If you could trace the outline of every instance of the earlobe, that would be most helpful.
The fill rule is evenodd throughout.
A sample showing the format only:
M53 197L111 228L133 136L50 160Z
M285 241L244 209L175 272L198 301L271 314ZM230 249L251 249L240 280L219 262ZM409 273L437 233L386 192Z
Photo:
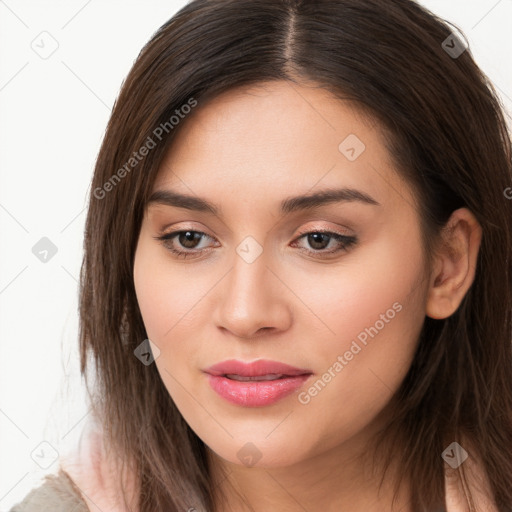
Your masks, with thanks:
M445 319L452 315L458 308L474 280L482 233L481 226L468 208L462 208L453 212L442 232L441 239L434 261L426 307L426 315L434 319Z

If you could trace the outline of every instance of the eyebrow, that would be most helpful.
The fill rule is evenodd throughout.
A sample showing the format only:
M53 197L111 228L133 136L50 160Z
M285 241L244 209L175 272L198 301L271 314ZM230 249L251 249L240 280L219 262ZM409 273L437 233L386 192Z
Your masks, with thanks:
M281 202L280 211L282 215L289 214L293 212L312 209L332 203L349 202L358 202L369 205L380 206L379 202L365 192L351 188L342 188L340 189L329 189L310 194L296 196L287 198ZM159 204L191 210L211 213L219 216L220 208L204 199L199 197L179 193L169 190L157 190L149 197L148 204Z

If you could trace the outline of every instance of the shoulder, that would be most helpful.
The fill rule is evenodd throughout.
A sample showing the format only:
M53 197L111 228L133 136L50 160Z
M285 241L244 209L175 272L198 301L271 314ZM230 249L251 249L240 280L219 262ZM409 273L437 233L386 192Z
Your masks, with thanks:
M89 510L85 502L81 497L80 492L66 472L61 469L57 474L46 475L42 484L38 487L32 490L22 501L15 505L9 512L88 512Z

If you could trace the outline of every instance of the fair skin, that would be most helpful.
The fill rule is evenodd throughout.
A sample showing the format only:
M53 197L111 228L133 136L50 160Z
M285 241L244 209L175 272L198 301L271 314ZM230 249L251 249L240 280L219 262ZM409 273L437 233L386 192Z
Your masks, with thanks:
M455 312L472 282L482 230L468 209L457 209L450 220L451 231L446 244L441 246L430 272L425 267L415 195L395 171L377 123L368 121L352 104L336 99L323 89L280 82L225 93L195 111L183 123L159 171L152 191L169 190L205 199L219 208L217 214L150 202L142 224L134 263L134 279L137 297L148 336L161 352L154 362L167 389L187 423L208 447L214 475L228 498L228 503L217 503L216 511L292 512L349 510L353 512L410 511L407 482L392 509L393 466L379 494L379 470L364 458L366 444L385 419L380 415L410 368L425 315L442 320ZM315 372L303 388L302 403L296 393L266 407L243 407L226 401L212 390L202 369L229 358L250 361L268 358ZM285 198L343 187L360 190L379 204L351 201L326 203L314 209L281 213L278 206ZM378 324L377 332L347 363L317 394L306 394L362 333ZM322 230L358 238L355 244L336 253L325 254L342 246L333 237L315 238L300 235ZM338 147L352 133L365 145L364 151L351 161ZM236 249L250 235L262 252L250 264ZM179 235L165 244L154 238L177 230L199 231L196 242ZM243 463L237 454L248 442L258 460L252 467ZM193 254L188 260L176 257L168 247ZM219 478L221 467L230 474L226 482ZM239 503L228 482L244 496Z

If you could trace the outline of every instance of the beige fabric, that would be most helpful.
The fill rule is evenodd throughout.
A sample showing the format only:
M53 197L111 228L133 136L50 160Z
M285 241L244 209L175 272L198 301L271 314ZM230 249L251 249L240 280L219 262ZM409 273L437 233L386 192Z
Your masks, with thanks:
M11 508L10 512L89 512L87 505L82 499L78 490L67 475L61 471L56 475L46 475L43 484L29 493L22 501Z

